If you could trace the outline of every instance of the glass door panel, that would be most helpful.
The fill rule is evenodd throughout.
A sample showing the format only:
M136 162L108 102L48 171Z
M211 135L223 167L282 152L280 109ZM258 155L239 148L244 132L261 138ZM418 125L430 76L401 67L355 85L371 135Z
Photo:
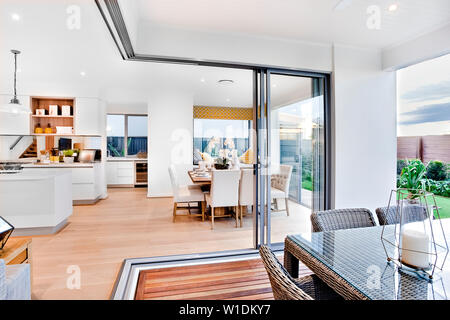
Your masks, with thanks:
M325 209L325 143L324 110L325 104L324 85L325 78L319 78L289 74L269 72L267 83L268 96L267 101L268 108L267 115L269 130L270 178L268 194L269 202L267 212L269 221L266 223L270 226L269 237L271 243L283 242L286 235L310 231L310 215L312 211Z

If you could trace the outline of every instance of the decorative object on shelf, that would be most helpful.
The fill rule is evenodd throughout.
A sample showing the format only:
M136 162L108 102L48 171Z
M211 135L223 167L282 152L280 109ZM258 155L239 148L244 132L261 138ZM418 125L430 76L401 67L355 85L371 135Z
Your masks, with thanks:
M217 158L214 165L215 169L220 170L224 170L229 168L230 162L228 158L224 157L221 157Z
M45 131L44 130L41 126L39 122L36 127L34 132L37 134L41 134Z
M62 116L71 116L71 106L69 105L63 105L61 106L62 112Z
M73 133L73 129L72 127L60 126L56 126L56 133L59 134L71 134Z
M51 127L50 123L48 123L46 128L44 129L44 133L47 134L51 134L53 133L53 129Z
M58 114L58 105L49 105L49 115L53 116L57 116Z
M36 109L36 115L40 116L44 116L45 114L45 109Z
M2 250L8 240L14 229L14 227L7 221L2 217L0 215L0 250Z
M399 269L414 272L421 276L432 280L436 269L442 270L448 255L449 249L446 238L440 218L439 210L433 194L424 190L416 189L399 189L392 190L386 211L386 215L392 216L396 222L393 233L387 231L384 224L381 235L382 242L387 258L388 262L393 262Z
M30 114L30 109L25 106L23 106L20 102L17 97L17 55L21 53L20 51L16 50L11 50L11 52L14 56L14 95L13 97L8 104L7 104L0 106L0 112L9 113L14 115L23 114Z

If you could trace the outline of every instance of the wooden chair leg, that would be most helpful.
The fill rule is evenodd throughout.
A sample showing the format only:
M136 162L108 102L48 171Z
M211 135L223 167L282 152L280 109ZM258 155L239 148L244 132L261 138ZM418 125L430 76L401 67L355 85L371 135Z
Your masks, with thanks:
M285 198L285 204L286 208L287 216L289 216L289 209L288 202L288 198Z
M211 229L214 229L214 207L211 207Z
M238 207L236 206L234 207L235 215L235 221L236 221L235 226L237 229L238 225L238 215L239 217L238 212Z
M242 229L243 225L243 207L241 206L239 206L240 216L240 226Z
M173 222L175 222L176 218L177 204L178 203L174 202L173 213Z
M205 220L206 202L205 204L204 200L202 203L201 201L201 208L202 218L202 222L206 221Z

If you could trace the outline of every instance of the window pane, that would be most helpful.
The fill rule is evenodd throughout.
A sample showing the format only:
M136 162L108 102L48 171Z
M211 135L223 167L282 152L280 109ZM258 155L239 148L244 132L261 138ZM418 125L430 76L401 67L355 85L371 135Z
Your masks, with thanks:
M221 149L230 150L236 150L239 157L247 151L250 147L249 140L249 136L251 125L251 120L233 120L211 119L194 119L194 164L198 163L198 157L196 157L196 152L208 153L213 159L217 158Z
M148 125L147 116L128 116L128 139L127 143L128 147L128 155L135 155L139 153L147 153L147 141L148 129L147 131Z
M107 115L107 150L108 156L113 157L121 157L125 156L124 142L125 124L125 115Z

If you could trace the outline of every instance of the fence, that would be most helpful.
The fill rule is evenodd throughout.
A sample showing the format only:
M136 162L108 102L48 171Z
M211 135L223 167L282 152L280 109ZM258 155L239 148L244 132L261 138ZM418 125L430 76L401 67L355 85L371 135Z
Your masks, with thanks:
M438 160L446 163L450 163L450 135L436 135L432 136L399 137L397 137L397 159L419 159L423 162L426 163L432 160Z

